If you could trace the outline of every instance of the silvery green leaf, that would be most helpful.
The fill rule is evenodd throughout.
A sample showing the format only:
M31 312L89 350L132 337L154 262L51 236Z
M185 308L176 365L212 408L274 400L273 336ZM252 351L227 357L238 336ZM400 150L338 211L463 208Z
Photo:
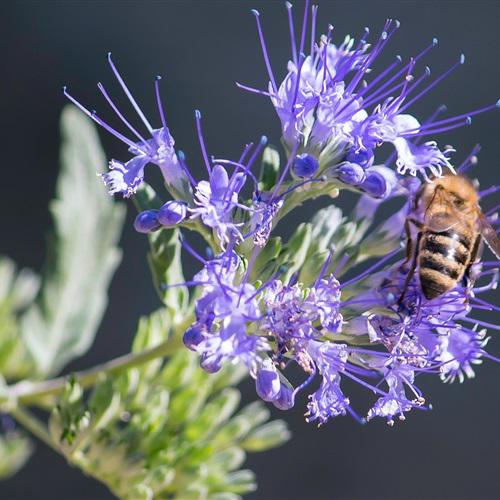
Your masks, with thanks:
M213 455L210 462L211 466L215 466L223 470L232 471L238 469L243 463L246 457L245 452L240 448L236 446L231 446L233 447L226 448Z
M261 251L255 261L251 275L251 280L257 279L263 282L267 281L275 271L276 265L276 260L282 248L282 241L280 237L273 237L275 238L270 238L265 247Z
M182 270L180 234L177 228L169 229L163 228L148 235L150 245L149 262L157 292L163 302L174 314L174 321L181 320L188 303L189 296L187 288L183 287L168 288L164 285L178 284L185 282ZM136 194L134 201L139 211L161 208L162 202L150 186L144 183Z
M408 214L408 206L405 204L402 208L374 229L370 233L362 242L360 246L360 252L359 259L386 255L399 246L402 240L402 233L401 229Z
M68 362L86 352L92 344L107 303L107 288L121 257L121 253L117 246L124 218L124 206L113 201L95 174L106 169L106 162L95 129L90 120L71 106L63 110L61 120L62 138L61 169L56 188L56 199L50 204L54 222L54 229L50 239L49 256L46 264L40 292L35 303L28 308L22 319L22 335L41 375L56 373Z
M5 479L17 473L25 464L33 452L33 446L31 440L23 434L17 431L14 431L0 436L0 479Z
M261 451L281 445L290 439L291 435L284 421L280 420L276 420L264 424L252 431L242 443L244 449L252 452Z
M188 438L194 442L208 435L216 428L221 426L229 419L236 409L240 401L240 393L236 389L230 388L226 388L216 396L209 401L201 410L194 420L187 425L185 431Z
M278 258L278 264L284 266L284 271L281 278L284 282L288 282L291 276L296 272L300 270L306 259L312 240L311 236L312 232L310 224L301 223L297 228L288 242L284 247Z
M259 191L263 192L271 190L275 185L277 181L280 167L280 160L279 153L274 146L269 145L264 150L262 158L262 162L259 183Z
M8 301L13 312L20 311L33 301L39 289L40 283L40 278L34 272L29 269L22 269L18 272L15 264L11 259L2 256L0 259L0 302Z

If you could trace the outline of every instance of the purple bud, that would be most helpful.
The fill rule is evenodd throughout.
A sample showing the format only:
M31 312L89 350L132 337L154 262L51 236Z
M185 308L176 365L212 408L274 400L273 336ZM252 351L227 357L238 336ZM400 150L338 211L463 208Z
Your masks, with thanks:
M273 401L275 407L281 410L287 410L291 409L294 405L295 394L294 393L293 388L283 384L281 387L279 395L277 399Z
M372 149L367 149L365 150L361 149L356 151L355 149L351 149L347 154L346 159L348 162L357 164L361 166L366 169L373 165L374 158L374 154Z
M349 185L357 185L364 181L365 175L364 169L357 163L344 162L338 166L338 167L331 171L331 175L337 178L342 182Z
M293 174L300 178L310 178L318 171L319 167L319 162L315 157L308 154L301 154L296 157L294 161L292 166L292 170Z
M183 336L183 342L185 346L191 350L195 351L200 342L203 340L203 336L202 332L200 328L196 326L192 326L186 330Z
M161 226L158 220L158 210L147 210L138 214L134 222L134 227L137 232L143 233L147 233L158 230Z
M376 171L371 171L366 174L365 180L359 187L368 194L374 197L379 198L383 198L387 196L390 192L390 188L387 183L385 177L380 173Z
M187 212L186 203L179 201L173 200L165 203L160 209L158 213L158 220L161 225L169 227L177 225L185 219Z
M200 361L200 365L202 369L209 373L214 373L218 372L221 368L221 363L219 357L212 354L202 353Z
M265 401L273 401L279 397L281 385L280 379L278 373L274 370L266 369L262 369L257 373L256 384L256 391L259 397Z

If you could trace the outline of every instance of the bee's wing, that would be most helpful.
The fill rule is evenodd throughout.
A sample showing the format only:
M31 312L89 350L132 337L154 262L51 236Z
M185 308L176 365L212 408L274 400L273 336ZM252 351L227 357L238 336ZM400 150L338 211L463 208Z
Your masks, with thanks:
M443 232L448 231L453 228L457 224L459 219L456 218L460 216L455 214L450 211L448 214L443 212L435 214L427 218L425 224L428 229L432 231L440 233Z
M443 232L448 231L456 225L460 219L461 215L450 202L446 192L442 189L435 188L432 199L426 209L425 214L425 225L429 230L437 232Z
M485 215L480 212L478 216L478 222L479 230L482 236L490 249L497 258L500 259L500 239L497 234L495 229L492 226Z

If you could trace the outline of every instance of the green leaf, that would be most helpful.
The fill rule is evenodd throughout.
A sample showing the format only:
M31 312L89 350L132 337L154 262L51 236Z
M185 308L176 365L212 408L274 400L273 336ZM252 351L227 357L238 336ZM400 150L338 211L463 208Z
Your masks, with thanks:
M33 446L31 440L22 433L15 431L0 436L0 479L6 479L14 474L23 467L33 452Z
M5 257L0 257L0 374L6 380L17 380L34 375L34 363L20 334L19 315L33 300L39 288L39 279L32 271L25 269L18 271L13 261Z
M41 375L57 373L68 362L86 352L91 346L107 304L107 289L121 257L121 253L117 246L124 218L124 206L113 202L95 173L106 168L106 161L94 127L89 119L71 106L62 110L61 125L63 140L61 152L61 169L56 188L56 199L50 204L54 222L54 230L50 239L49 254L46 264L40 293L35 303L27 310L22 319L22 334Z
M157 292L163 302L174 316L174 322L182 320L188 303L189 296L187 288L181 287L166 288L165 285L179 284L185 282L182 270L180 234L178 228L167 229L163 228L148 235L150 245L149 262ZM139 211L160 208L162 204L160 199L149 185L144 183L137 192L134 201Z
M290 439L291 435L284 421L280 420L276 420L265 424L252 431L242 443L243 448L248 451L254 452L261 451L281 445Z
M284 266L286 270L281 278L284 282L288 282L293 274L301 269L307 256L309 248L312 242L311 234L312 232L310 224L303 223L299 225L289 241L283 249L278 258L279 264Z
M280 167L280 158L277 149L273 146L269 145L264 150L262 158L262 163L259 181L259 191L270 191L275 185L278 179L278 175Z

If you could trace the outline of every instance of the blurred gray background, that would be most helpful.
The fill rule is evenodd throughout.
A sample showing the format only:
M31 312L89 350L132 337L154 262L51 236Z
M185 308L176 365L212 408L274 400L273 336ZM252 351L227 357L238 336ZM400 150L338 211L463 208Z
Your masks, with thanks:
M45 253L45 235L50 226L47 204L53 195L58 166L58 117L65 102L59 88L65 83L82 102L110 117L95 84L101 80L113 95L121 95L104 58L109 50L146 113L157 121L153 90L153 76L161 74L168 119L178 146L187 152L190 165L195 169L200 157L194 132L193 111L197 107L203 111L206 142L212 154L235 157L245 143L266 133L276 145L279 139L279 124L270 103L263 97L247 94L235 88L234 80L263 88L266 76L250 8L260 9L277 78L282 78L290 54L285 7L282 1L129 1L1 2L0 15L2 157L0 189L0 251L16 259L20 265L41 268ZM500 366L487 362L477 369L477 379L449 386L424 378L419 382L435 411L410 414L407 421L390 428L381 421L362 427L348 418L337 419L319 429L303 422L303 399L285 416L295 436L285 447L248 458L247 465L257 473L260 488L249 499L381 498L499 498L500 435L498 428L500 405ZM425 60L437 75L465 52L467 64L413 108L418 117L425 117L443 102L448 105L450 116L488 104L500 97L499 34L500 3L493 1L319 1L319 30L333 23L337 42L348 33L356 36L368 25L376 35L387 17L400 19L402 26L379 63L379 68L399 52L404 58L415 54L436 36L441 43ZM124 260L111 286L111 303L91 352L67 369L79 369L127 352L139 317L160 305L152 288L145 259L146 239L132 230L134 211L130 203L129 218L123 237ZM0 485L0 499L91 499L112 498L105 488L66 465L65 461L40 444L32 461L15 477ZM440 137L441 144L451 143L457 148L456 161L461 160L477 141L483 146L476 172L484 187L498 181L500 114L495 112L476 118L471 126ZM127 159L125 147L109 136L101 134L109 158ZM492 332L491 351L500 355L499 332ZM250 381L242 387L247 401L256 397ZM306 218L327 200L306 207L300 215ZM353 388L361 407L368 404L368 395ZM188 277L198 268L186 259ZM297 214L284 227L295 225ZM295 1L297 14L303 2ZM152 168L149 179L157 181ZM350 197L339 199L349 205Z

